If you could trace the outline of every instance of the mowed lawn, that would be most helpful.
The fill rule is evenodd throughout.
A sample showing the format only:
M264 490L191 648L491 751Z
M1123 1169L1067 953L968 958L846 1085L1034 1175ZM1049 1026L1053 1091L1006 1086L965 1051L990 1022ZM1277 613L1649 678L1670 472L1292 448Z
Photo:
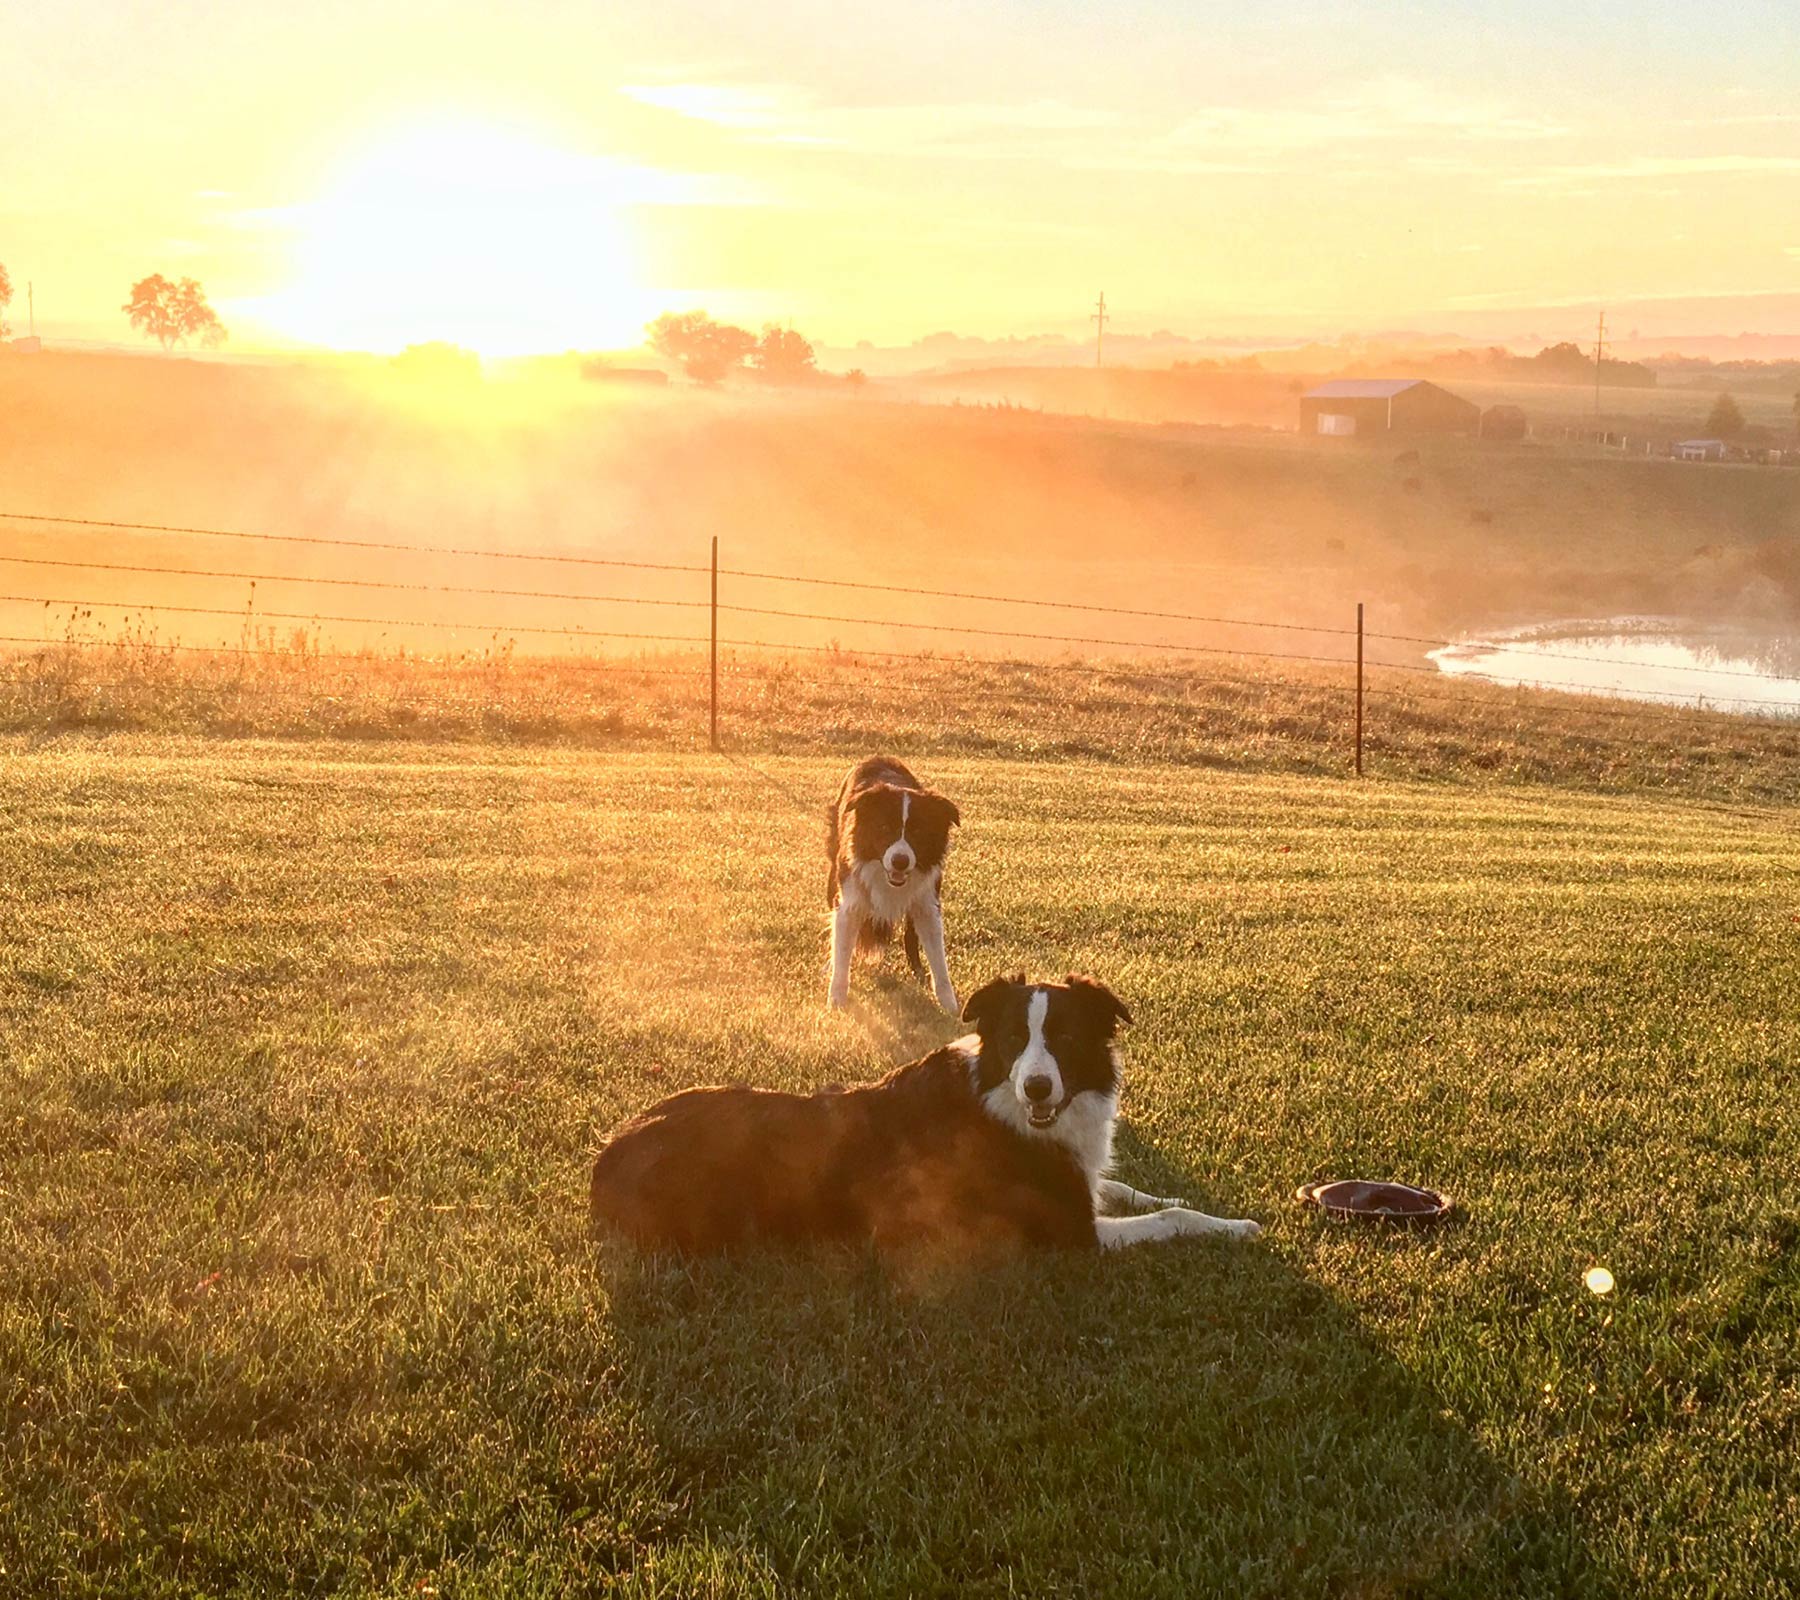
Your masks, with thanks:
M1800 1582L1800 1083L1800 845L1791 811L1560 793L968 759L920 764L964 806L947 898L951 966L962 990L1004 968L1100 974L1131 1003L1121 1172L1133 1184L1268 1224L1253 1246L1193 1241L1103 1259L1041 1260L993 1276L895 1280L860 1257L647 1264L586 1237L586 1163L611 1123L674 1088L728 1078L800 1088L873 1076L959 1032L899 970L859 973L850 1015L827 1014L821 811L838 761L125 737L0 747L0 1591L10 1594L877 1595L1786 1595ZM1405 1176L1451 1191L1464 1220L1433 1238L1330 1226L1292 1201L1303 1179ZM1602 1298L1582 1278L1600 1264L1618 1283Z

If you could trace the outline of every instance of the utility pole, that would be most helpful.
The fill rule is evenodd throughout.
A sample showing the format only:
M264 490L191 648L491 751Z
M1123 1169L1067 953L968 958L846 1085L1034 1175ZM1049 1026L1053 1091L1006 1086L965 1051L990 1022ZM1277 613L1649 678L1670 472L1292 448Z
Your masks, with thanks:
M1104 291L1099 296L1096 312L1089 318L1096 323L1096 368L1103 366L1103 338L1105 322L1109 319L1106 311Z
M1597 420L1600 414L1601 373L1605 347L1605 314L1603 309L1599 315L1595 347L1595 376L1594 415Z
M28 309L29 333L31 337L35 337L35 317L34 284L28 280Z

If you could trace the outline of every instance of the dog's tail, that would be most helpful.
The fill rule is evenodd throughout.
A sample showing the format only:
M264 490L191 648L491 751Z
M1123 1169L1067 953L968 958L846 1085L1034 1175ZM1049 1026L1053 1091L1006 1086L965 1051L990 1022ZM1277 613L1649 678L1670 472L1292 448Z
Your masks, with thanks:
M923 979L925 975L925 969L921 957L921 949L919 939L912 919L909 914L904 921L904 947L909 966L915 977Z

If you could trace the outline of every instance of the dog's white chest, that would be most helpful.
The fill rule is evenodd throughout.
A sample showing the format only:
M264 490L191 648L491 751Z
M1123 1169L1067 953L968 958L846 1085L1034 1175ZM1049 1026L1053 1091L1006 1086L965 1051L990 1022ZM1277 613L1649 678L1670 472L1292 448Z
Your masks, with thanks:
M877 860L860 864L851 878L866 916L875 921L892 925L902 920L922 893L928 892L935 881L935 872L914 874L904 886L897 888L890 884L885 870Z
M1033 1128L1010 1082L1003 1082L981 1097L987 1113L1026 1138L1059 1144L1069 1153L1085 1176L1092 1191L1112 1166L1112 1145L1117 1103L1113 1096L1090 1090L1077 1094L1049 1129Z

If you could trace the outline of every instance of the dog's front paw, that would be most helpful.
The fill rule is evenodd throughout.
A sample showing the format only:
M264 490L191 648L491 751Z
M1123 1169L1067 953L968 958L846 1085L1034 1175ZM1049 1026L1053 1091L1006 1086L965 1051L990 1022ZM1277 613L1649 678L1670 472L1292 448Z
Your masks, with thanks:
M949 989L935 993L935 997L941 1009L954 1018L960 1017L961 1009L958 999L953 989Z
M835 986L828 992L828 1008L835 1010L843 1010L848 1008L849 1002L848 986L841 988Z

